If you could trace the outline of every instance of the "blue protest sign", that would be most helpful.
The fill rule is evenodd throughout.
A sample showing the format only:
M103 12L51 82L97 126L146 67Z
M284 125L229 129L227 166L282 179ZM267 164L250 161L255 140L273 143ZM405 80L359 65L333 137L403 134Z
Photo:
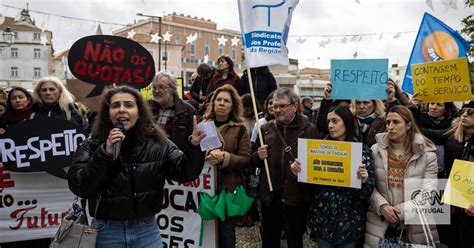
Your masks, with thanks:
M331 60L331 72L332 90L331 97L334 99L387 99L386 86L388 75L388 59L359 59L357 60Z

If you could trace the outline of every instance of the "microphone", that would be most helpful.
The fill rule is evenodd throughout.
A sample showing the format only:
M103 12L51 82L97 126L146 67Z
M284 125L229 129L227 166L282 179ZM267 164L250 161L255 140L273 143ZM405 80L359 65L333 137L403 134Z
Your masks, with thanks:
M113 159L116 160L118 159L120 153L122 140L120 140L114 144L114 154ZM115 125L115 129L116 128L120 129L121 132L124 132L124 127L122 122L118 121Z

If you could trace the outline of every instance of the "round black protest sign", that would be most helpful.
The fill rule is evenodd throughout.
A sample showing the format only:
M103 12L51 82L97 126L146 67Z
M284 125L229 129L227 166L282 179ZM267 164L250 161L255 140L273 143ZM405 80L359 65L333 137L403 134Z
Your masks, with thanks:
M54 118L43 118L31 120L12 126L0 138L1 161L5 166L7 170L18 172L38 172L45 171L54 176L66 179L67 175L64 168L70 165L75 151L78 146L87 136L85 131L80 126L66 120Z
M69 68L74 76L80 80L97 86L93 90L87 97L91 97L100 95L104 87L111 84L124 85L130 86L137 89L145 88L152 80L155 74L155 67L153 58L149 52L140 44L132 40L118 36L102 35L95 35L82 38L74 43L69 51L68 60Z

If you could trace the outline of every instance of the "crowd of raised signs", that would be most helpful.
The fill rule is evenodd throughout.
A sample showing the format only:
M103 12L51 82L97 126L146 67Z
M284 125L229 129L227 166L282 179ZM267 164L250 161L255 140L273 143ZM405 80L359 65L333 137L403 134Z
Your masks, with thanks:
M153 100L146 106L138 106L152 111L154 124L181 150L185 151L194 138L193 116L197 116L200 121L214 121L223 146L206 153L204 159L218 170L216 189L233 191L240 185L244 185L248 195L257 200L247 215L229 218L219 222L219 247L236 247L235 228L240 225L253 225L260 221L263 247L279 247L281 240L286 240L288 247L303 247L303 234L308 231L319 247L388 247L389 242L402 242L415 244L444 245L451 247L474 247L474 202L465 208L451 206L450 225L406 224L406 209L418 207L418 198L408 199L404 194L405 179L423 179L418 186L420 190L430 192L436 189L436 178L445 179L449 177L455 159L474 162L474 101L455 104L451 102L423 102L406 94L389 78L387 85L387 99L383 101L366 99L350 100L331 100L332 85L328 82L320 108L313 108L312 98L301 98L290 89L277 87L276 81L268 67L253 68L239 76L233 69L233 61L227 56L220 56L217 69L202 63L193 74L191 90L181 100L178 96L175 76L160 71L152 81ZM94 132L94 121L100 121L100 113L89 112L88 107L78 102L61 81L53 76L40 79L32 92L20 87L12 87L8 92L0 91L0 134L6 133L11 126L36 118L51 117L65 119L82 126L89 132ZM301 162L298 158L298 138L320 139L363 143L362 162L356 165L361 188L353 188L301 183L297 179L301 169ZM98 207L97 219L120 220L123 213L112 210L107 214ZM255 117L248 80L252 78L259 116ZM157 213L149 212L147 216L135 213L126 218L150 217ZM263 145L258 137L256 122L262 131ZM133 190L120 192L126 197L138 193ZM84 189L75 189L70 178L70 188L82 193ZM106 195L102 195L104 204L111 204ZM73 172L69 172L69 177L79 177ZM263 163L268 162L268 170Z

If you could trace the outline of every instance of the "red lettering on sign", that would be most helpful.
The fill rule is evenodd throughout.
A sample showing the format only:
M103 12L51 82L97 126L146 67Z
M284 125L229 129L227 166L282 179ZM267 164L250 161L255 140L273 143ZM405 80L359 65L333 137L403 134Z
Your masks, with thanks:
M8 173L4 172L4 165L0 163L0 191L1 193L4 188L10 188L15 186L13 185L15 185L13 180L8 180L6 179L10 179L10 173Z
M30 210L34 209L38 206L33 206L33 207L18 209L11 212L10 217L16 221L16 226L10 226L10 229L15 230L21 229L26 221L26 228L29 229L41 228L45 228L49 226L60 226L60 220L66 216L69 212L53 213L49 213L45 208L41 208L41 215L35 215L27 216ZM38 220L41 222L38 224ZM61 215L61 218L58 216ZM47 224L46 222L47 219Z
M207 174L203 174L203 189L210 190L211 188L210 181L211 175Z
M85 60L89 60L89 57L91 57L92 61L97 62L99 55L101 44L99 43L95 44L95 48L91 41L87 41L85 50L84 54L84 58Z

